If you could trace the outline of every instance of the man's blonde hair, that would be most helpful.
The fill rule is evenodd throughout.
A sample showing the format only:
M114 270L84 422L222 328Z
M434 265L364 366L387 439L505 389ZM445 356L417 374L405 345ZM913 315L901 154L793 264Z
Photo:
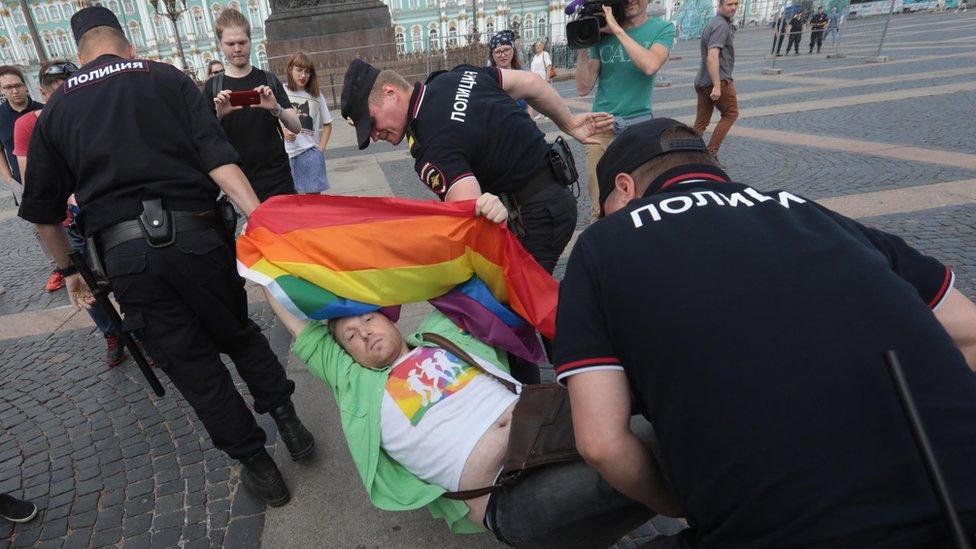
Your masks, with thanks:
M220 13L215 22L215 30L218 41L222 39L222 34L225 29L233 27L243 28L248 38L251 39L251 30L249 22L241 12L233 8L225 8Z
M129 50L131 46L124 33L120 30L113 27L105 26L98 26L86 31L77 44L77 48L83 55L96 50L103 51L109 48L113 53L126 54Z
M405 91L410 89L410 84L401 76L393 70L386 69L381 71L377 76L376 80L372 88L368 99L369 103L377 104L382 102L382 87L388 84L393 86L400 90Z

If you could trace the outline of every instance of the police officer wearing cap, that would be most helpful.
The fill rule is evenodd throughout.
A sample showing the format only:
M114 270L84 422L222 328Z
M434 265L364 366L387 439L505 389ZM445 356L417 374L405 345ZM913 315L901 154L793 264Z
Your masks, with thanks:
M409 84L393 70L379 70L358 58L351 63L344 78L340 113L356 128L359 148L364 150L371 141L385 140L397 146L406 136L420 181L444 201L476 199L484 193L507 196L514 211L513 229L528 252L551 273L575 228L577 212L575 198L567 186L575 182L575 166L567 145L561 141L550 147L543 134L516 100L525 99L533 108L552 119L561 130L584 143L595 142L591 136L612 127L613 118L605 113L586 113L574 116L554 89L536 75L528 72L462 65L450 71L433 72L424 83Z
M884 351L896 349L968 536L976 526L976 306L953 287L954 275L948 267L908 246L901 238L867 227L788 191L759 189L729 180L694 129L667 118L630 126L610 146L597 167L604 217L580 234L561 284L554 361L558 380L568 385L578 450L616 489L660 513L687 517L691 528L675 540L655 540L654 547L714 546L719 547L944 547L949 540L885 365ZM660 458L651 454L629 428L631 401L653 423L660 443Z
M125 314L124 329L139 332L155 362L197 412L215 446L243 463L242 480L245 487L270 505L284 505L291 496L272 457L263 449L266 438L220 359L219 353L229 354L249 388L257 414L270 412L294 460L312 455L315 441L299 420L290 399L295 388L256 324L248 318L246 297L227 232L214 209L221 189L248 215L260 204L238 165L238 157L192 80L171 65L136 58L115 15L101 6L79 10L70 20L82 66L52 95L38 121L29 149L28 180L19 216L36 224L42 239L62 270L72 304L88 308L94 302L89 288L68 263L69 247L61 223L67 198L73 193L81 210L79 224L101 254L100 261Z

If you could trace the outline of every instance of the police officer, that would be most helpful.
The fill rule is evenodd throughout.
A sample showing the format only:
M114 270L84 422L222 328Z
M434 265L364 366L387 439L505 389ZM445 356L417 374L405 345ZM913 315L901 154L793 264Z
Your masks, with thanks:
M598 165L601 204L607 216L583 231L574 247L560 288L555 365L558 380L568 384L578 450L617 490L661 513L688 517L691 529L682 534L684 544L656 541L654 547L709 545L719 547L942 547L950 545L884 363L884 350L896 349L967 532L976 528L976 306L953 287L954 275L948 267L908 246L901 238L862 225L788 191L769 191L730 181L695 130L668 118L633 125L616 138ZM660 439L661 458L653 456L630 430L631 394Z
M291 496L274 461L264 449L265 436L221 361L218 353L229 354L253 396L256 413L270 412L293 459L311 456L315 442L296 415L290 398L294 388L257 325L248 318L242 279L236 273L234 255L214 212L218 191L223 190L247 215L257 207L258 200L236 162L238 157L192 80L171 65L137 59L114 13L100 6L79 10L70 20L83 67L54 92L36 126L29 151L28 186L18 215L36 225L44 243L56 258L73 304L87 308L93 303L91 292L68 262L68 243L60 225L68 196L74 193L82 212L78 221L103 254L105 270L125 315L124 329L140 331L152 357L194 409L208 431L215 446L243 463L242 481L247 489L274 506L286 504Z
M561 130L584 143L597 142L590 137L613 126L612 117L605 113L586 113L574 116L553 88L530 72L462 65L450 71L435 72L423 83L410 84L392 70L379 70L358 58L350 64L344 79L340 112L356 129L360 149L365 149L371 141L385 140L397 146L406 136L420 181L442 200L453 201L478 198L483 192L507 196L516 213L513 228L528 252L551 273L575 229L577 212L575 198L567 185L573 183L560 175L551 162L550 147L542 133L515 99L525 99L534 108L554 121ZM555 162L572 163L571 155L562 155Z

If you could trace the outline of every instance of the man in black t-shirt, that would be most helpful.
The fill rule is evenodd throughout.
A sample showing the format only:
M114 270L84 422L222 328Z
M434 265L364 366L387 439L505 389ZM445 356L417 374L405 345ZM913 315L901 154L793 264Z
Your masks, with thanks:
M294 194L294 185L281 131L281 123L296 134L302 130L297 113L291 105L282 83L271 73L251 66L250 24L240 12L232 8L225 8L216 20L216 30L220 46L228 62L223 73L208 79L202 90L241 159L241 166L261 202L272 196L283 194ZM261 103L252 107L237 107L229 105L230 92L256 90L261 93ZM219 82L220 89L214 89Z
M976 306L953 288L953 271L895 236L869 228L787 191L762 191L729 180L693 129L667 118L634 125L618 137L598 165L601 205L607 216L580 234L560 289L554 362L558 379L569 387L579 451L615 488L660 513L687 516L691 528L674 542L722 547L934 547L947 543L944 523L883 361L883 351L896 349L967 533L976 528ZM662 453L661 463L630 433L631 402L654 425Z

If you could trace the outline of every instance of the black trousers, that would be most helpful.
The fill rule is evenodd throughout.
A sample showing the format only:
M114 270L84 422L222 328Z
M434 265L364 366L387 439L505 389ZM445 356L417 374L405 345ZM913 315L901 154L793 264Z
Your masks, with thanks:
M570 189L557 183L553 177L552 183L521 203L516 202L521 218L522 232L519 238L522 244L538 263L550 273L553 272L560 256L572 237L577 222L577 206L575 197ZM520 234L516 227L512 227L513 232Z
M812 30L810 38L809 51L812 52L814 47L816 47L818 54L820 51L822 46L823 40L824 30Z
M248 316L243 281L236 272L234 252L215 230L179 232L175 244L162 248L152 248L142 239L125 242L107 251L104 258L105 268L125 316L124 326L127 331L141 330L150 355L193 408L209 433L214 445L236 459L252 456L264 446L266 438L220 359L220 352L229 355L254 398L254 411L265 413L289 400L295 388L259 328Z
M774 35L774 40L773 49L775 54L780 55L783 42L786 35L785 31L778 34L778 36Z
M789 38L786 49L788 54L792 47L796 53L799 54L799 48L802 38L802 34L798 32L794 33L790 33Z

